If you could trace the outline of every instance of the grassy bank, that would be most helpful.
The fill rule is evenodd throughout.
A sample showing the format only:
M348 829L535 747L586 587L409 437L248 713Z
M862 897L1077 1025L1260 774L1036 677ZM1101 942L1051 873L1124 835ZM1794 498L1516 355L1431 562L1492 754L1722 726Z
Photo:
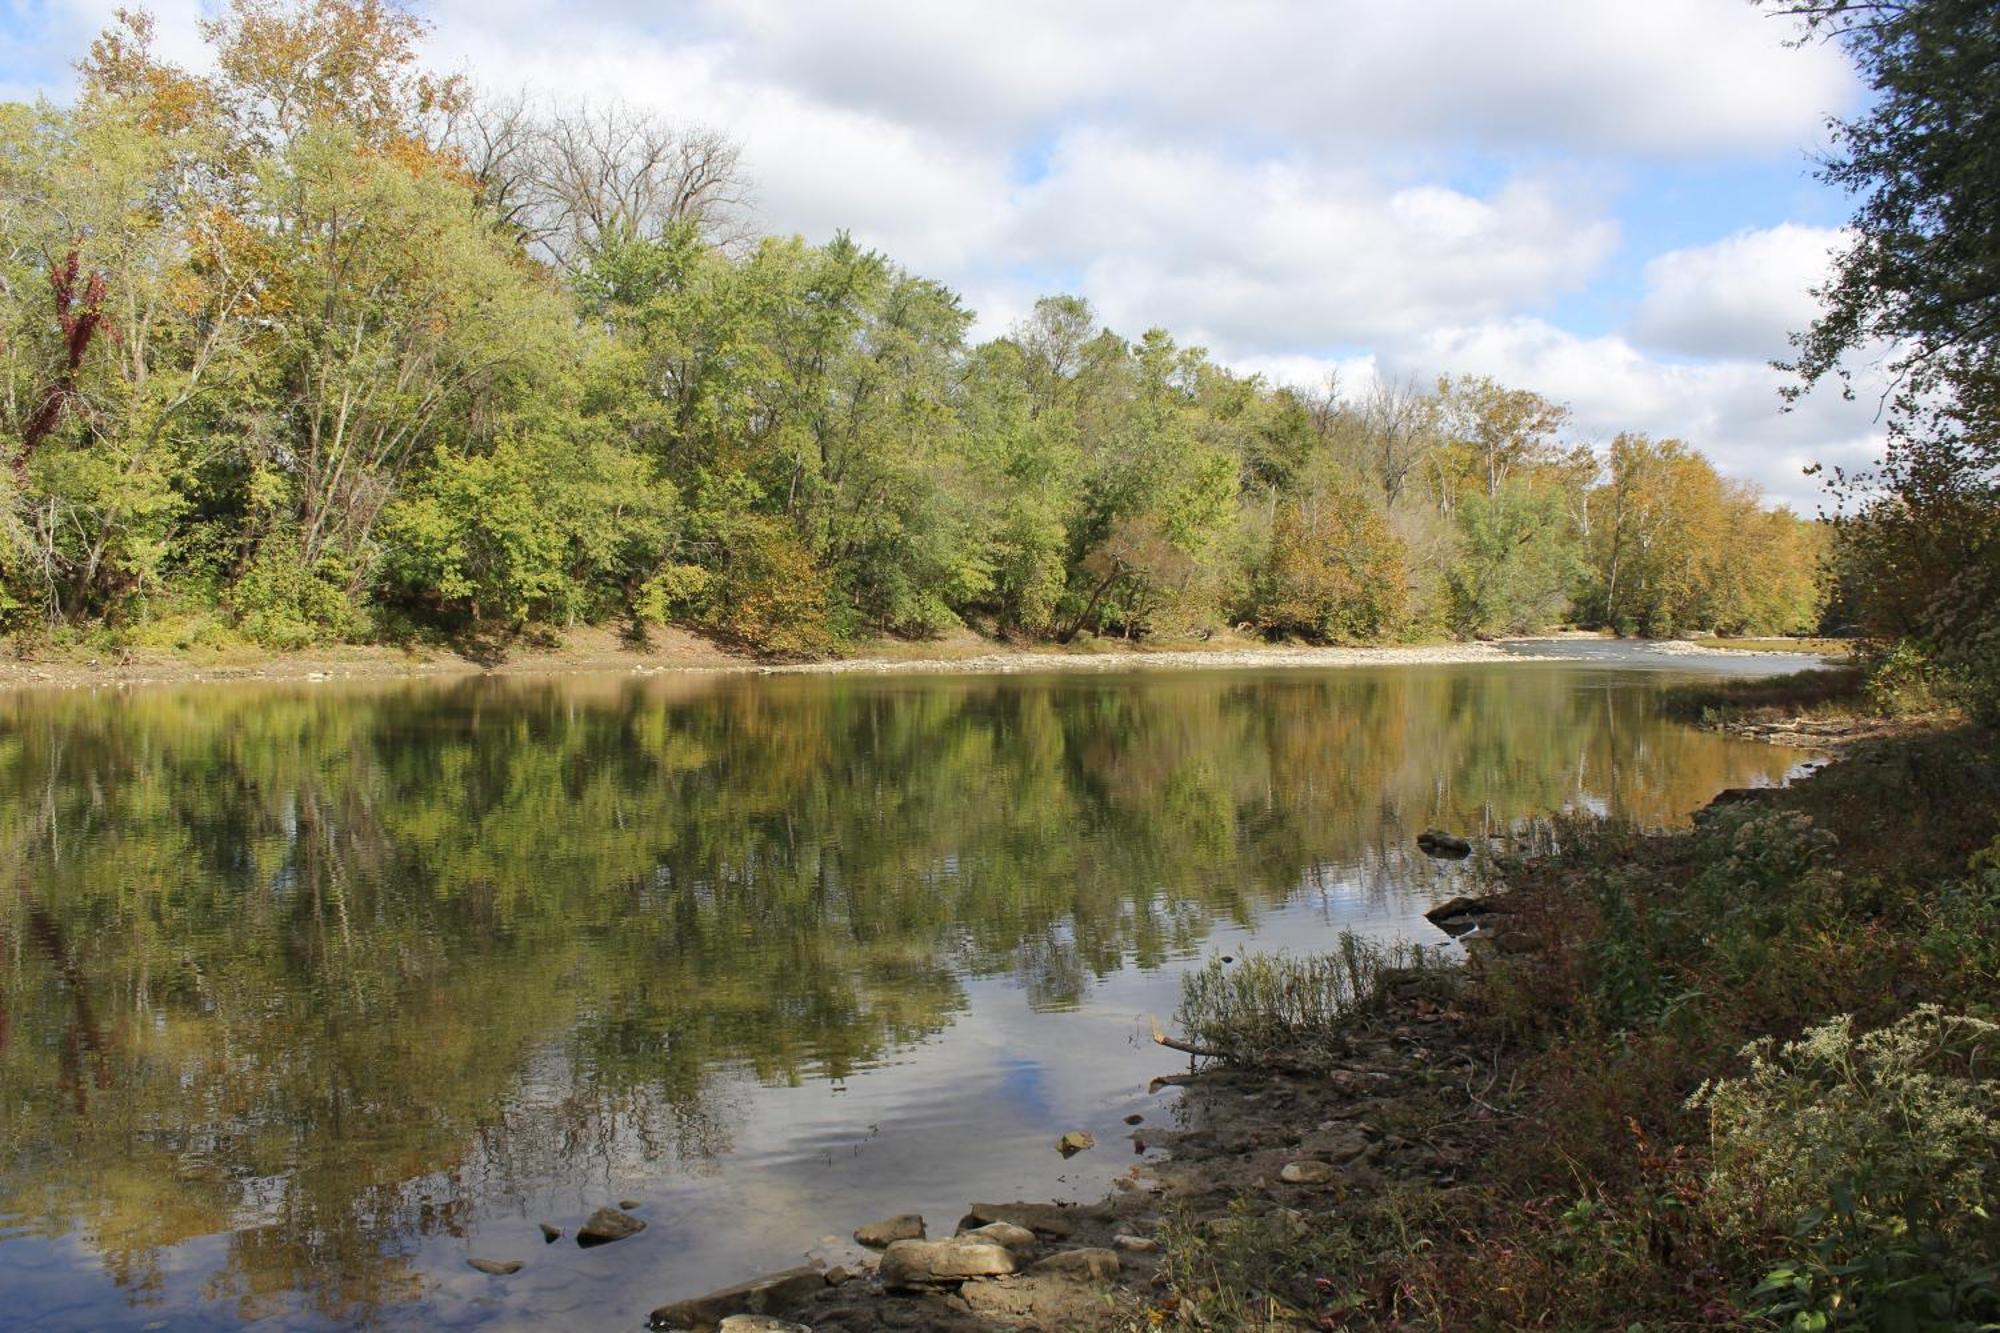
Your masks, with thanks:
M1688 832L1645 834L1607 822L1553 822L1490 865L1488 914L1455 991L1426 985L1300 1039L1297 1050L1322 1057L1320 1072L1304 1076L1262 1048L1210 1089L1194 1088L1180 1177L1169 1179L1171 1293L1148 1314L1154 1322L1217 1327L1642 1328L1738 1327L1976 1329L2000 1317L2000 1015L2000 739L1962 726L1868 744L1801 785L1716 804ZM1325 1181L1290 1185L1273 1171L1296 1156L1335 1164ZM1848 707L1834 682L1819 707Z

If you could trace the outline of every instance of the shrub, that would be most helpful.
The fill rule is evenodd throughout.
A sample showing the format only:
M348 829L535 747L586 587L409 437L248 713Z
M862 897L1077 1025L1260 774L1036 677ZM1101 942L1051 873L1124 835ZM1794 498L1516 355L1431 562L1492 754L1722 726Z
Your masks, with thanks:
M2000 1054L2000 1025L1926 1004L1894 1024L1856 1036L1851 1017L1836 1018L1779 1047L1768 1037L1745 1048L1750 1072L1703 1088L1692 1102L1710 1108L1712 1141L1708 1206L1729 1232L1782 1236L1792 1256L1753 1293L1769 1316L1791 1316L1799 1328L1858 1321L1874 1327L1952 1329L1988 1326L2000 1313L2000 1082L1988 1076Z

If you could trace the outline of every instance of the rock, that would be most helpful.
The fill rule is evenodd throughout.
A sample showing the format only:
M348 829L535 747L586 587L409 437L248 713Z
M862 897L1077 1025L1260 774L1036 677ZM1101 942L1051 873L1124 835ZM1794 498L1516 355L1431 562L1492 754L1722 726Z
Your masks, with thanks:
M831 1287L839 1287L845 1285L853 1276L845 1266L835 1265L825 1270L824 1277L826 1284Z
M1132 1253L1154 1253L1160 1249L1160 1244L1156 1239L1127 1234L1117 1234L1112 1239L1112 1246L1115 1250Z
M700 1296L664 1305L652 1311L648 1324L655 1329L695 1330L713 1328L732 1315L777 1313L797 1307L826 1286L826 1277L813 1267L799 1267L753 1279Z
M624 1199L619 1202L618 1207L623 1210L629 1211L634 1210L642 1206L642 1201L635 1199Z
M562 1228L546 1222L537 1224L546 1243L552 1243L561 1238L564 1233Z
M1073 1130L1062 1135L1057 1144L1057 1150L1066 1158L1095 1147L1094 1137L1090 1132L1082 1130Z
M1080 1248L1056 1252L1034 1264L1029 1271L1034 1276L1059 1276L1101 1280L1115 1277L1120 1269L1120 1259L1113 1250L1098 1248Z
M1012 1251L995 1241L962 1235L936 1241L902 1240L891 1244L883 1255L878 1276L888 1290L906 1290L941 1284L961 1282L973 1278L1000 1276L1016 1272L1019 1266Z
M922 1215L911 1213L899 1215L857 1228L853 1234L855 1241L865 1246L880 1249L900 1240L923 1239L927 1233Z
M1144 1119L1144 1115L1137 1113L1133 1113L1124 1117L1124 1122L1129 1125L1137 1125L1142 1123Z
M759 1314L739 1314L725 1317L718 1326L718 1333L814 1333L810 1326Z
M1052 1203L988 1203L974 1202L959 1226L961 1231L968 1231L991 1222L1004 1221L1023 1227L1042 1237L1063 1239L1074 1235L1078 1217L1097 1215L1094 1211L1072 1207L1065 1208Z
M476 1257L468 1259L468 1265L479 1272L495 1276L506 1276L518 1272L524 1266L521 1261L503 1261Z
M1280 1179L1288 1184L1309 1185L1323 1184L1333 1179L1336 1170L1331 1164L1321 1161L1308 1159L1288 1163L1280 1170Z
M576 1233L578 1246L587 1248L624 1239L643 1231L647 1225L645 1221L610 1207L602 1207L590 1216Z
M1463 859L1469 856L1473 849L1469 841L1437 829L1427 829L1418 835L1416 842L1418 848L1431 856L1448 859Z
M1454 936L1465 934L1478 926L1483 918L1494 910L1490 903L1466 897L1459 896L1431 908L1423 914L1430 922Z
M996 1221L959 1233L965 1236L974 1237L1000 1244L1019 1255L1033 1252L1038 1246L1037 1238L1030 1229L1005 1221Z

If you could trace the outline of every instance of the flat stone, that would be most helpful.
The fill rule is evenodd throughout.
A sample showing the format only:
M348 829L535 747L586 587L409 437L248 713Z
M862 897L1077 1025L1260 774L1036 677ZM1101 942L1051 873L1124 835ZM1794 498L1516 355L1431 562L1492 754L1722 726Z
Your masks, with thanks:
M645 1221L613 1208L603 1207L594 1212L577 1231L577 1245L586 1248L625 1239L645 1229L647 1225Z
M1082 1130L1073 1130L1062 1135L1057 1144L1057 1149L1065 1158L1095 1147L1094 1137L1090 1132Z
M1019 1265L1012 1251L997 1242L963 1235L937 1241L905 1240L892 1243L884 1253L878 1273L886 1289L905 1290L946 1283L957 1283L968 1279L1006 1275L1016 1272Z
M1137 1125L1143 1122L1144 1116L1138 1113L1132 1113L1124 1117L1124 1122L1129 1125Z
M564 1233L562 1228L547 1222L537 1224L546 1243L552 1243L561 1238Z
M618 1208L629 1211L643 1206L642 1201L635 1199L624 1199L619 1201Z
M959 1233L965 1236L991 1241L1017 1253L1031 1252L1037 1248L1038 1242L1033 1232L1027 1228L1005 1221L996 1221Z
M648 1322L654 1329L703 1330L715 1328L731 1315L780 1313L798 1306L826 1286L826 1276L811 1267L798 1267L723 1288L697 1297L663 1305L653 1311Z
M926 1238L926 1228L922 1215L907 1213L865 1225L856 1229L853 1235L856 1242L874 1248L884 1248L897 1241Z
M1309 1159L1287 1163L1280 1171L1280 1179L1288 1184L1313 1185L1326 1183L1334 1179L1335 1169L1330 1163Z
M1080 1248L1056 1252L1034 1264L1029 1271L1035 1276L1057 1276L1103 1280L1117 1276L1121 1266L1118 1255L1113 1250L1097 1248Z
M495 1276L506 1276L518 1272L524 1266L521 1261L509 1260L505 1261L474 1257L468 1259L468 1266L480 1272Z
M1128 1234L1117 1234L1112 1239L1112 1246L1115 1250L1132 1253L1156 1253L1160 1248L1160 1244L1156 1239Z
M741 1314L725 1317L718 1326L718 1333L814 1333L810 1326L760 1314Z
M1012 1203L991 1203L973 1202L959 1226L962 1232L991 1222L1004 1221L1026 1228L1043 1237L1062 1239L1075 1235L1078 1217L1096 1215L1078 1207L1064 1208L1051 1203L1016 1202Z

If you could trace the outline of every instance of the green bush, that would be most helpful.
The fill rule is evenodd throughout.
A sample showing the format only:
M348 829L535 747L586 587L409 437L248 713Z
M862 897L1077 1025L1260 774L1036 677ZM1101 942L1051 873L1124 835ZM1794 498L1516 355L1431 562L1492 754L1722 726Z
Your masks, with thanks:
M1702 1088L1692 1103L1710 1109L1712 1137L1708 1206L1721 1228L1742 1237L1780 1236L1791 1255L1752 1295L1765 1314L1807 1329L1842 1323L1896 1329L1975 1329L2000 1319L2000 1082L1990 1077L2000 1056L2000 1024L1926 1005L1895 1023L1857 1036L1845 1015L1780 1046L1767 1037L1745 1048L1749 1073Z

